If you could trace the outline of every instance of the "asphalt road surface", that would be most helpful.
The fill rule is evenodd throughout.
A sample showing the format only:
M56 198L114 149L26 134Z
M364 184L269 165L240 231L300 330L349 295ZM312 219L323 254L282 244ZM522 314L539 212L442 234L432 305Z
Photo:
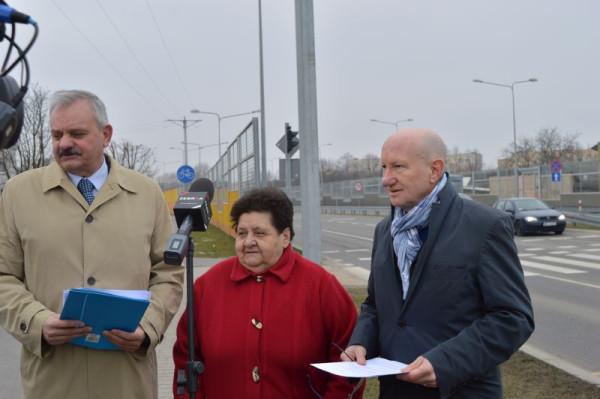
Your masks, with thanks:
M535 312L536 330L528 342L529 346L551 355L554 359L579 368L596 377L600 377L600 231L583 230L568 228L562 236L551 235L515 237ZM322 215L321 223L322 261L326 263L335 263L346 267L364 269L367 276L370 266L371 247L374 228L381 217L337 215ZM295 242L300 241L301 233L299 217L294 224L298 227Z

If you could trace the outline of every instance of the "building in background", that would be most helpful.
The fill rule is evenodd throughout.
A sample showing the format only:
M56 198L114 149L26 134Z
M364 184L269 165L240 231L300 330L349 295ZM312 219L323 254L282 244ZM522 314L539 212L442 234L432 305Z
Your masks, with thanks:
M473 172L480 171L482 170L483 159L481 154L477 151L470 151L462 153L455 152L448 154L446 168L450 173L459 174L469 174Z

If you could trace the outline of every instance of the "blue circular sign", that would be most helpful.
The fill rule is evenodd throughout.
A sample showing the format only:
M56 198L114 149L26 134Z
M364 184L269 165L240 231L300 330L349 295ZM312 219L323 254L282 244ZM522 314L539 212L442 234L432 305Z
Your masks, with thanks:
M191 166L187 165L181 165L177 170L177 178L181 183L186 184L192 182L195 176L195 171Z

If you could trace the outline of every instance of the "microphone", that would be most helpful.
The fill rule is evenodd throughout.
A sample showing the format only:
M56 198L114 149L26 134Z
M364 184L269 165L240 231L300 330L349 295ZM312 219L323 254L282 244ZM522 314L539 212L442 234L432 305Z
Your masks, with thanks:
M26 55L37 38L39 29L36 22L28 15L22 13L7 5L4 0L0 0L0 43L5 39L8 43L8 48L0 69L0 149L5 149L11 147L18 141L24 119L24 104L23 100L28 88L30 77L29 64ZM15 40L16 32L15 23L30 24L34 29L34 33L27 45L22 49ZM20 84L8 74L19 64L21 65L21 79ZM6 34L6 25L10 25L12 29L12 34ZM12 49L16 51L17 57L11 62Z
M30 16L20 12L9 6L5 4L0 4L0 23L20 23L36 25L36 23Z
M191 231L206 231L211 217L210 205L214 192L214 185L208 178L199 178L191 184L189 192L185 192L180 194L173 208L174 213L178 229L177 233L173 234L167 243L164 253L164 262L171 265L180 265L187 254L189 247L188 239Z

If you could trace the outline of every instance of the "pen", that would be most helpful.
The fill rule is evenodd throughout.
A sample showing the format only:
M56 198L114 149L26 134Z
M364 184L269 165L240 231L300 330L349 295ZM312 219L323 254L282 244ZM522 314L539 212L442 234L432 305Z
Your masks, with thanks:
M355 361L345 350L336 343L334 342L332 342L332 345L348 357L349 360Z

